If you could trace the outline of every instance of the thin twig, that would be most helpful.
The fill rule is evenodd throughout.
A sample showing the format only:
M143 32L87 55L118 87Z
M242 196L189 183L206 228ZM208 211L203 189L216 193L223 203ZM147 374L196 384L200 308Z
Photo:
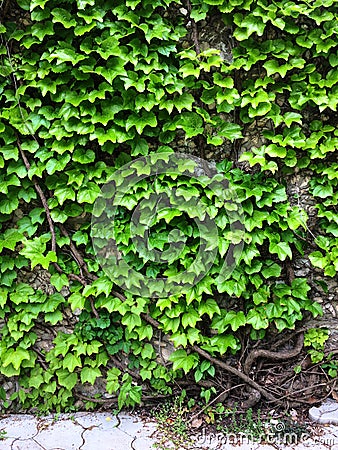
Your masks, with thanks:
M113 291L112 289L111 294L118 298L122 301L125 301L126 299L126 297L122 294L114 290Z
M119 398L104 399L94 398L88 397L79 393L75 393L74 395L80 399L86 401L94 403L102 404L113 403L117 403L118 399Z
M206 405L197 413L192 416L189 420L188 422L190 422L201 414L208 408L213 404L221 397L225 394L239 387L245 386L245 384L238 384L240 385L233 386L224 390L216 397Z
M36 180L36 179L33 175L32 180L32 181L37 192L40 198L45 211L49 227L51 233L52 241L51 247L53 252L56 252L56 238L54 226L51 216L49 208L47 202L47 200L40 186ZM18 148L27 171L28 172L31 166L21 146L19 139L17 139L17 146Z
M4 20L6 17L9 7L9 0L3 0L0 5L0 11L2 18L1 16L1 20Z
M56 237L55 230L48 205L47 200L40 186L35 177L32 177L32 181L37 192L40 198L45 211L48 223L52 238L52 251L56 252ZM80 270L81 272L81 267L85 266L86 272L89 274L88 270L81 256L74 245L70 239L70 247L73 254L77 257ZM21 155L22 159L28 172L31 166L21 146L19 139L17 139L17 145ZM75 280L86 286L87 284L84 278L79 276L75 274L66 274L69 279ZM51 264L53 265L59 274L65 273L60 266L55 262ZM90 300L92 309L94 314L97 319L99 316L93 304L93 300ZM68 233L62 225L60 225L60 229L65 236L69 237Z
M42 353L39 349L34 346L33 345L33 350L40 356L40 360L39 358L38 361L41 365L44 370L47 371L48 369L48 367L44 359L45 356Z
M192 40L194 44L196 53L198 55L201 53L200 48L197 25L195 21L195 20L190 17L191 22L192 26ZM187 0L186 5L187 5L187 9L189 13L189 17L190 16L191 10L192 8L190 0Z
M95 307L93 297L91 296L90 295L89 299L91 307L91 309L94 315L98 320L100 316Z
M314 242L308 240L308 239L303 237L295 232L294 231L294 235L298 238L305 242L305 243L313 248L317 248L317 245L313 243Z
M59 226L61 232L65 237L69 238L69 246L72 253L79 267L80 271L80 272L84 271L88 278L93 280L94 279L94 275L89 272L87 265L84 260L82 256L79 252L74 244L71 239L68 232L65 227L61 224Z
M118 369L119 369L123 372L126 372L134 378L138 380L142 380L142 377L136 373L124 366L115 356L111 355L110 354L110 359Z
M40 198L45 211L51 234L52 238L52 251L56 252L56 237L55 230L48 205L47 200L40 186L34 177L32 177L32 181L37 192ZM90 273L85 262L71 240L67 231L60 223L60 229L64 236L69 237L70 243L70 249L76 260L82 275L82 269L83 269L86 274L89 278L93 279L93 277ZM31 166L21 146L19 139L17 139L17 145L26 168L28 172ZM75 274L66 274L69 279L75 280L86 286L87 284L83 276L81 277ZM89 298L92 311L95 317L98 319L99 315L95 307L93 298L91 297ZM64 273L61 267L57 263L53 263L58 273Z
M328 381L330 382L321 383L314 385L309 386L296 391L291 392L279 398L281 399L278 400L284 400L282 399L288 398L296 394L298 394L310 390L313 392L315 392L316 388L323 386L328 386L326 385L334 383L337 381L333 379L334 380ZM298 401L298 400L299 399L295 400Z
M72 274L67 274L68 278L79 282L80 283L84 286L88 285L87 284L87 282L81 277L75 274L71 273Z
M307 331L307 328L304 327L297 330L292 331L292 335L288 334L285 336L279 339L272 344L270 348L271 350L272 351L278 348L290 341L290 339L291 339L297 335L306 331Z

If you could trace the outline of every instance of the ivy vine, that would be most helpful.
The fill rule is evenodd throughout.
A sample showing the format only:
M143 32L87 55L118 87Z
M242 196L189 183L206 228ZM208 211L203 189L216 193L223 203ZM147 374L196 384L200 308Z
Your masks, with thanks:
M306 258L327 277L338 276L338 166L336 159L338 136L336 120L338 86L337 1L195 0L182 3L170 0L17 0L15 17L2 1L0 88L0 321L0 374L5 378L17 377L20 389L11 396L25 408L38 407L44 411L73 409L76 398L82 398L90 409L102 399L83 397L77 385L104 380L107 391L120 407L137 405L146 395L169 395L184 375L198 383L214 378L221 369L241 378L272 402L279 399L244 372L227 364L226 357L244 352L242 335L252 343L294 328L304 319L322 314L321 306L313 300L308 279L296 277L291 264L298 257ZM91 214L103 186L126 167L133 168L120 176L147 175L147 160L180 151L178 141L183 138L185 147L195 149L189 161L232 148L227 158L216 158L215 177L231 184L241 208L243 250L232 273L222 277L223 259L236 240L224 202L210 189L202 176L188 177L167 172L136 183L125 195L116 213L114 234L120 251L134 270L150 278L175 276L192 265L202 237L193 219L200 213L193 199L203 203L217 230L216 255L210 270L187 291L161 298L127 292L101 268L92 240ZM150 243L157 252L165 252L173 242L184 246L165 263L151 260L145 248L135 245L129 229L133 213L142 198L150 221L157 198L163 193L175 192L186 208L163 208L152 221ZM202 26L214 16L228 28L232 43L227 59L217 48L202 48L198 39ZM288 194L287 183L291 175L310 176L309 192L316 204L317 228L310 228L307 209ZM34 288L22 275L41 270L47 272L53 293ZM164 334L176 348L165 365L160 359L154 342ZM44 326L57 330L49 351L39 348L38 328ZM244 138L252 127L257 128L263 144L244 147ZM76 321L71 335L62 328L68 310ZM2 408L8 407L8 400L0 389Z

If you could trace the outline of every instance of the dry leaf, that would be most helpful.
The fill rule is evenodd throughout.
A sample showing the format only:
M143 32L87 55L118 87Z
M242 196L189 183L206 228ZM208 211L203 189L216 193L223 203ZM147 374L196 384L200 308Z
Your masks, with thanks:
M332 391L332 398L337 401L338 401L338 393L336 391Z
M203 420L200 418L196 418L192 420L191 425L192 428L198 428L203 424Z

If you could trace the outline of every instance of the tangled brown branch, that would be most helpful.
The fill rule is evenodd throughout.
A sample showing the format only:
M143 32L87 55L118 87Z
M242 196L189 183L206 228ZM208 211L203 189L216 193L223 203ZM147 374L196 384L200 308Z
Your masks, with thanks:
M196 345L193 345L191 348L202 357L211 362L215 365L228 372L236 376L252 387L259 392L265 398L269 401L274 402L278 402L278 399L268 391L257 383L244 373L234 367L231 366L218 359L213 357L208 353ZM153 326L160 329L160 323L147 314L142 314L143 319L145 320Z
M266 358L274 360L279 361L290 359L298 355L301 351L303 347L304 339L304 335L302 332L298 337L297 341L294 348L289 350L279 351L281 352L270 351L263 349L256 349L249 353L249 354L245 361L244 366L244 373L249 374L252 366L255 360L259 358Z

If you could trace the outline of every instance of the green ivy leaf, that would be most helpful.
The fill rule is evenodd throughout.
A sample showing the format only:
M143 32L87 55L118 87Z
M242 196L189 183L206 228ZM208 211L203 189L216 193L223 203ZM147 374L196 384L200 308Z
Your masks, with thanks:
M67 277L66 274L55 274L51 276L50 281L53 286L60 292L63 287L65 286L69 286L69 282Z
M309 258L314 267L317 267L323 269L328 265L329 261L327 256L323 256L323 254L319 251L314 251L316 252L312 252L309 256Z
M265 28L265 24L260 16L257 16L252 14L248 14L244 16L242 14L236 13L234 16L234 23L239 26L234 30L234 36L238 41L242 41L249 38L253 33L257 33L258 36L262 36L264 32Z
M182 109L186 109L191 112L192 106L195 100L193 96L191 94L187 93L183 93L182 95L173 98L173 103L177 110L181 113Z
M300 299L305 300L307 299L307 292L311 289L307 282L307 280L303 278L296 278L291 282L292 294L293 296Z
M12 195L7 197L7 198L0 201L0 210L2 214L10 214L18 208L19 204L18 198L12 194Z
M202 318L203 314L207 314L211 320L215 314L219 315L221 314L220 309L215 300L210 298L209 298L199 304L198 311L199 316Z
M63 204L66 200L70 200L74 201L75 199L75 192L72 187L64 186L64 187L60 187L55 189L54 194L56 198L57 198L60 205L64 205Z
M234 141L236 139L241 139L243 136L241 130L241 126L237 124L226 122L225 121L219 131L219 134L223 137L230 140L230 141Z
M246 325L246 319L244 313L241 311L237 312L233 311L229 311L214 317L211 327L212 328L218 331L218 333L222 333L230 328L229 326L235 331L242 326Z
M277 263L273 263L272 261L268 262L267 261L267 265L262 271L262 275L266 278L279 277L281 274L282 269Z
M82 365L80 357L76 355L69 353L68 353L63 360L63 368L68 370L69 372L73 373L76 367L81 367Z
M126 122L126 130L128 131L134 126L139 134L142 134L143 131L146 126L155 127L156 127L157 123L156 115L152 112L144 111L143 110L141 114L131 114L128 118Z
M301 226L302 226L305 230L307 226L306 223L308 219L308 217L306 211L298 208L299 207L293 207L286 220L287 220L288 225L291 230L295 230Z
M76 27L76 21L72 16L70 12L65 9L61 8L54 8L51 12L51 13L53 17L52 21L55 23L59 22L60 23L66 28Z
M77 149L73 154L72 159L73 157L73 160L82 164L89 164L95 161L95 152L89 149L85 150L86 149Z
M318 197L323 198L331 197L333 194L333 186L329 184L324 185L320 184L316 186L315 187L312 192L313 195Z
M14 251L16 246L19 241L21 241L23 237L22 233L18 231L19 230L12 228L8 228L5 232L0 238L0 251L2 251L4 247L5 248L9 249Z
M81 383L85 383L87 382L93 385L98 377L101 377L101 372L99 368L95 367L91 367L85 366L81 371L80 377L81 381Z
M3 367L8 367L11 363L15 370L18 370L21 366L23 361L29 361L31 358L29 351L20 347L15 348L17 349L10 348L6 351L2 359L2 363Z
M271 242L269 246L269 249L271 253L273 253L277 254L280 260L284 261L288 255L291 260L292 258L292 252L290 247L288 243L286 242Z
M136 327L138 327L142 325L141 317L138 315L131 312L127 312L123 317L122 316L121 323L126 326L129 331L131 331Z
M23 242L25 247L19 252L31 261L31 266L33 269L36 265L40 264L44 269L48 269L51 262L56 262L57 260L56 253L53 251L49 251L45 256L44 254L46 250L46 244L50 239L49 232L39 237L34 238L33 240L29 240L25 239Z
M7 301L8 291L3 289L1 289L0 292L0 308L4 308L5 305Z
M197 354L193 353L188 355L186 351L183 349L179 349L172 353L169 358L170 361L173 362L173 371L177 371L177 370L181 369L187 374L189 371L197 366L199 358Z
M176 348L180 346L185 347L187 346L187 341L188 343L187 337L186 335L179 332L176 332L171 335L170 339L173 343Z
M278 146L275 144L269 144L265 149L265 151L269 156L274 157L285 158L285 157L287 153L285 148L283 147Z
M253 309L252 308L247 315L247 323L251 325L256 330L264 329L268 328L269 324L269 322L267 318L263 316L261 312Z
M201 117L197 113L191 112L187 112L189 113L182 113L179 118L177 122L177 128L181 128L185 131L187 138L191 138L198 135L203 133L203 121Z
M80 203L86 203L93 204L96 200L100 193L100 187L96 184L92 182L88 182L87 184L80 188L77 194L77 201Z
M45 314L45 321L53 326L60 322L64 319L63 315L61 311L57 310L57 311L50 312Z
M189 308L187 312L183 314L182 319L182 326L185 328L189 327L194 328L195 328L197 322L201 320L201 318L199 314L195 309L191 308Z
M52 158L47 162L46 166L46 170L49 175L53 174L57 171L63 171L66 166L70 160L71 159L70 155L66 154L57 159L53 158Z
M119 378L120 374L121 376L121 371L117 368L113 367L107 371L107 383L106 388L108 393L112 394L117 392L120 387Z
M71 391L75 386L78 380L78 375L75 373L70 373L68 369L61 369L56 372L58 379L58 381L60 385L65 387L67 390Z
M202 346L203 349L215 351L219 353L221 355L225 354L228 350L230 347L233 351L238 349L238 343L236 339L233 335L218 335L220 336L215 336L210 339L210 342L211 348L210 348L206 346Z

